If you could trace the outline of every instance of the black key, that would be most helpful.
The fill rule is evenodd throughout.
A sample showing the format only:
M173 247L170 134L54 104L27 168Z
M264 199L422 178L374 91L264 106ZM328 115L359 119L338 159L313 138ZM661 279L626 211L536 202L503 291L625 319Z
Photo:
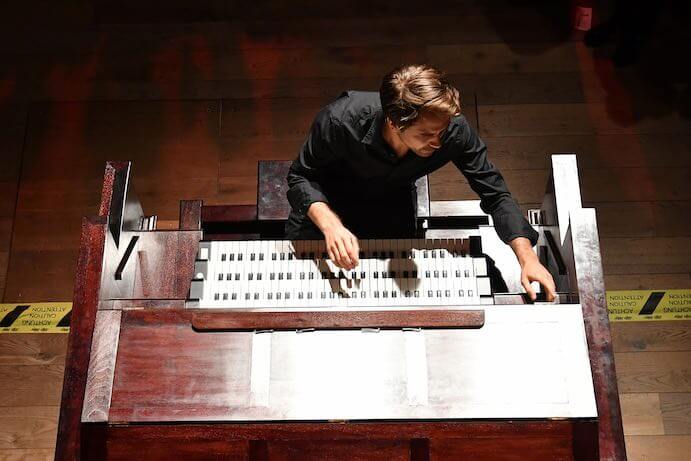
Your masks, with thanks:
M366 298L366 293L365 291L361 291L360 294L361 298Z
M428 270L429 271L425 271L425 278L430 278L430 271Z
M254 300L259 300L259 293L254 293Z
M390 271L389 276L390 274L390 278L396 278L396 271Z
M398 297L397 296L397 292L396 291L392 291L391 293L391 297L394 298Z
M459 297L464 297L464 292L461 288L461 290L459 290Z
M377 278L378 280L379 276L377 271L376 270L373 274L373 276L376 280Z
M288 253L288 260L293 260L294 258L294 254L292 253Z
M328 257L328 253L326 252L322 252L322 258L320 259L329 259Z
M406 290L405 293L405 297L407 298L411 297L411 292L410 290Z
M282 261L286 259L286 254L284 253L280 253L280 260L282 260Z
M401 254L401 259L405 259L409 256L407 256L407 252L406 251L402 251Z
M245 293L245 300L250 300L250 293Z
M439 272L440 271L436 270L432 273L434 274L434 278L439 278Z
M224 302L226 300L228 300L228 293L223 293L223 298Z
M220 296L219 293L215 293L214 296L214 300L219 300Z
M436 292L436 296L439 297L443 296L442 295L442 294L441 290L437 290Z
M264 255L265 254L261 253L259 255L259 261L263 261L264 259Z
M229 254L228 257L229 257L229 261L234 261L235 257L235 255L233 254Z
M329 292L329 297L330 299L334 299L336 296L337 295L333 292Z
M276 294L276 298L277 300L281 300L282 294L281 292L277 292Z
M379 298L379 291L374 291L374 296L375 298Z
M365 279L366 277L366 272L362 271L361 270L360 277L361 279Z
M275 280L275 273L270 273L270 280Z
M388 291L384 290L386 291L383 291L382 296L384 298L388 298Z
M338 292L338 298L342 298L344 297L344 293L342 292Z
M299 300L303 299L303 292L299 292L298 295L298 299L301 299Z
M289 292L285 292L285 294L284 295L286 300L289 300L290 298L290 294Z
M283 273L278 273L278 280L283 280L284 276L283 278Z
M248 280L251 280L249 281L253 280L254 274L252 273L248 273Z
M327 271L323 271L321 272L322 278L323 279L327 279L328 277L328 273Z
M420 291L416 290L414 292L414 297L417 297L415 298L419 297L419 292Z
M393 259L394 257L394 253L393 251L389 251L388 256L389 254L389 259Z
M260 281L262 280L262 273L257 273L257 275L256 279Z
M237 259L238 261L242 261L243 259L243 254L241 253L239 253Z
M461 277L461 272L460 270L456 270L455 272L455 276L458 278L459 277Z
M237 281L240 280L240 275L241 274L237 273L235 274L235 278L233 278Z
M427 292L428 297L431 297L429 298L433 297L433 292L432 290L428 290L428 294Z
M447 298L451 296L450 291L451 290L445 290L445 297L447 297Z
M338 276L339 279L345 279L346 277L344 272L343 271L339 271Z
M445 253L444 251L440 251L439 256L441 258L445 258Z
M442 272L442 276L443 278L447 278L448 273L446 272L448 271L444 270Z
M351 277L352 279L356 279L357 277L357 273L356 271L352 271L351 273Z
M307 299L312 299L312 292L308 292L307 295Z
M226 261L226 254L224 253L222 254L221 255L221 261Z
M287 280L292 280L292 273L287 273L286 276Z
M412 278L417 279L418 277L418 273L415 269L413 272L412 270Z
M436 252L437 251L433 250L431 252L431 257L434 259L436 259Z
M357 297L357 293L358 292L355 291L351 292L351 298L352 298L356 299Z
M314 278L314 274L315 273L311 272L310 271L308 279L309 278L311 280L315 279Z
M403 271L403 278L407 278L405 279L409 278L409 271L405 270L407 271Z
M272 253L272 260L275 260L273 261L277 260L277 255L276 253Z
M321 294L321 298L324 299L326 298L326 292L322 292Z
M471 297L473 296L473 290L468 290L468 296Z
M423 250L423 258L427 258L428 256L428 252L427 250Z
M255 261L255 255L256 254L252 253L250 255L250 261Z
M218 280L221 281L223 280L223 275L224 274L220 273L218 275Z
M315 254L314 252L310 252L309 255L309 259L315 259Z
M226 276L226 280L230 280L232 279L232 275L229 273L227 273Z
M465 277L470 277L470 273L469 270L465 270Z

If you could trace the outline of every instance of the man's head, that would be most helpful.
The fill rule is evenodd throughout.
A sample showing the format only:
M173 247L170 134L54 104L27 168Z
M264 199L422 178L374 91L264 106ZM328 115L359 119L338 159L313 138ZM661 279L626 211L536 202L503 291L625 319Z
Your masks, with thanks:
M430 156L441 144L441 138L449 123L450 117L461 114L459 91L449 84L441 71L426 65L405 65L392 71L384 77L380 90L380 97L384 114L390 127L402 143L418 155L425 157Z

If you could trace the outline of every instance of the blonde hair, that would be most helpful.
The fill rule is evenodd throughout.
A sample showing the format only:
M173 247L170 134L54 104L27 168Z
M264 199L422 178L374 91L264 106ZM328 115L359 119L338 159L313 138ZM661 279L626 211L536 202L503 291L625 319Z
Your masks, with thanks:
M384 77L380 89L380 97L384 115L390 119L395 126L402 130L414 124L423 111L427 111L439 114L453 116L459 115L461 111L459 91L448 83L443 72L429 65L404 65L393 70Z

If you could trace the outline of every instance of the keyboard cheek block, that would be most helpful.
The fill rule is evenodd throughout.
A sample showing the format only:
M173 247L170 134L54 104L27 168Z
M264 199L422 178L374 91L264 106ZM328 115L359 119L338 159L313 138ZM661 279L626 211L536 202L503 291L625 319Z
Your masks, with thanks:
M435 329L481 328L486 320L484 310L420 310L358 311L353 310L343 311L242 312L235 309L233 310L194 313L192 320L192 327L198 331L216 331L311 330L393 329L416 328Z

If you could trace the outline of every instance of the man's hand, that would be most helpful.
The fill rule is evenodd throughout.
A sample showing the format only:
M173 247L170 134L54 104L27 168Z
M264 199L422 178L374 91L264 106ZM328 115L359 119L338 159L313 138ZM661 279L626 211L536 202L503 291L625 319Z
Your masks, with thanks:
M320 202L316 202L311 204L306 214L322 232L324 234L326 247L329 257L338 267L349 270L353 269L358 265L359 251L359 246L357 238L346 228L343 225L338 217L329 207L326 203Z
M556 294L556 289L554 281L550 273L539 261L528 239L523 237L518 237L510 242L511 247L515 253L521 267L521 283L532 301L536 300L537 296L530 283L537 280L546 290L547 301L551 302L555 300Z

